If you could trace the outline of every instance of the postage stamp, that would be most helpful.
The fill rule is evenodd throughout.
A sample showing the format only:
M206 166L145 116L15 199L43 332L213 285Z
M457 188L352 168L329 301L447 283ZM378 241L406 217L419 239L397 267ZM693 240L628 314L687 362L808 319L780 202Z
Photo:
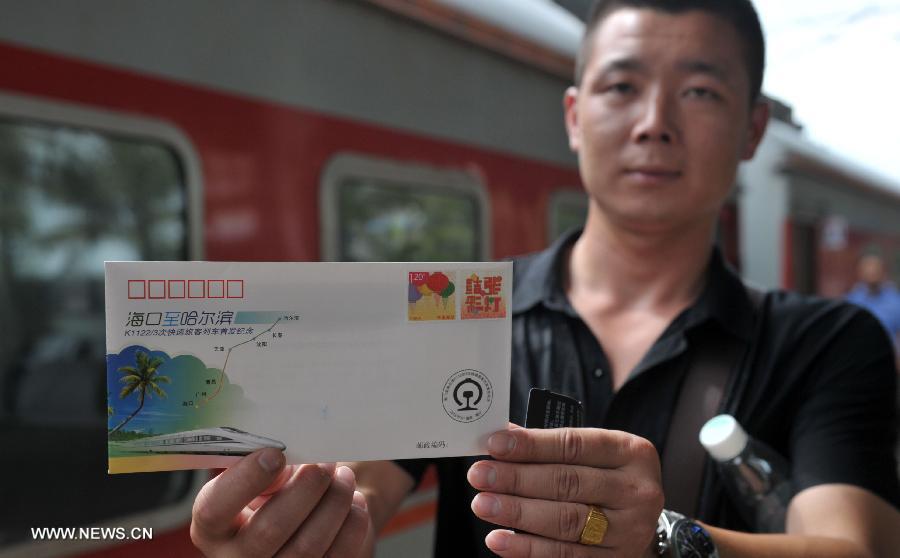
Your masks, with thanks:
M409 281L408 288L408 320L413 321L450 320L456 320L456 273L449 271L415 271L408 274Z

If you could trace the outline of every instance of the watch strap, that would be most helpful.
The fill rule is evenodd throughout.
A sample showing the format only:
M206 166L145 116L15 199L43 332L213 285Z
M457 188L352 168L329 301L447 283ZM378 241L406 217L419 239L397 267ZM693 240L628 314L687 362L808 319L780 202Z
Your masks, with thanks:
M682 558L677 546L677 542L673 534L686 526L694 533L702 532L712 552L701 558L718 558L718 553L713 540L709 532L693 520L677 512L663 509L658 519L657 532L656 553L661 556L671 558ZM692 553L691 557L697 555Z

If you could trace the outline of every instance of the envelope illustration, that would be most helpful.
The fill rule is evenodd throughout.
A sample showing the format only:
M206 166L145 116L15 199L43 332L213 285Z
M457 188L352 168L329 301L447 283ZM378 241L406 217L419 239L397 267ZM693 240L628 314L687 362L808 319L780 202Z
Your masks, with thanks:
M509 409L512 263L257 263L183 262L106 262L108 456L110 473L223 467L263 447L284 449L289 463L438 457L485 454L487 436L506 427Z

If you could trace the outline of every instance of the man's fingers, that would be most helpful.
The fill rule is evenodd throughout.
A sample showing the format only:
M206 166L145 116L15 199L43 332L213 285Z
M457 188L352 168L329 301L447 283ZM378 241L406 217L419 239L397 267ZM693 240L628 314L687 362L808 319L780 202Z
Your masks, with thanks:
M264 494L257 497L248 504L247 508L252 511L256 511L257 510L268 502L271 497L271 494Z
M268 448L251 454L207 483L200 491L195 501L192 514L191 535L196 544L228 536L237 528L236 521L244 508L274 482L284 467L285 461L283 454L275 448Z
M335 538L333 545L328 550L326 556L329 558L355 558L359 556L369 530L371 521L367 510L354 505L350 510L344 523L340 531Z
M595 428L530 429L519 428L494 433L488 440L490 455L496 459L506 461L540 463L556 463L608 468L618 468L634 462L646 459L655 459L658 463L658 456L652 444L645 439L624 432Z
M324 556L344 523L350 510L355 493L355 475L349 467L341 466L337 470L327 491L312 512L284 546L280 555L289 556Z
M278 492L281 488L296 472L300 465L286 465L281 471L276 478L261 494L261 496L269 496Z
M587 505L555 502L488 493L480 493L473 499L471 507L476 516L489 522L506 527L517 529L541 536L561 541L575 542L579 540L590 510ZM615 516L611 511L608 515L611 524Z
M587 522L590 509L589 505L533 499L494 493L480 493L473 499L471 507L476 516L488 522L529 533L545 539L567 543L578 543ZM662 501L632 508L616 510L597 505L607 520L607 528L600 545L589 548L617 549L621 553L624 548L649 548L655 533L655 525ZM523 546L531 545L534 541L522 542ZM534 556L554 555L539 553Z
M300 466L295 473L278 492L270 497L268 502L257 510L241 528L235 539L245 555L274 555L294 534L314 511L333 482L334 464L321 465L309 464Z
M287 481L291 479L300 467L300 465L286 465L273 483L268 487L258 496L251 501L247 506L251 511L255 511L267 503L271 496L279 491Z
M612 558L617 555L614 549L558 541L532 535L504 530L494 530L485 537L485 543L492 552L504 558Z
M477 462L469 469L468 480L473 487L479 490L545 500L600 505L607 509L621 509L634 506L638 502L651 500L659 496L660 486L629 471L618 469L602 469L582 466L547 464L521 464L486 460Z

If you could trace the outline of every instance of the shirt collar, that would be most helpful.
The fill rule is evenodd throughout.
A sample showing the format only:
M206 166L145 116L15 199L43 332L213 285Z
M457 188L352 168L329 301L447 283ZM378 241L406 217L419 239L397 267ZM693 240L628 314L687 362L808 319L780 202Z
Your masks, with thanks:
M709 320L714 320L731 333L744 340L751 339L755 310L741 279L735 271L725 260L718 247L712 247L707 282L701 294L694 303L673 321L677 330L686 331L702 324ZM539 304L551 310L563 312L573 317L578 317L568 300L563 287L562 277L563 266L567 264L566 257L571 247L581 234L581 229L575 229L564 234L545 250L534 255L529 265L519 274L519 269L515 269L514 278L516 288L512 308L513 314L523 313Z
M567 264L566 256L572 246L581 234L581 228L568 231L562 235L546 249L531 256L531 262L522 270L518 265L514 270L515 297L513 301L512 310L513 314L524 312L541 303L553 310L566 311L566 308L571 308L562 285L562 276L563 266Z

